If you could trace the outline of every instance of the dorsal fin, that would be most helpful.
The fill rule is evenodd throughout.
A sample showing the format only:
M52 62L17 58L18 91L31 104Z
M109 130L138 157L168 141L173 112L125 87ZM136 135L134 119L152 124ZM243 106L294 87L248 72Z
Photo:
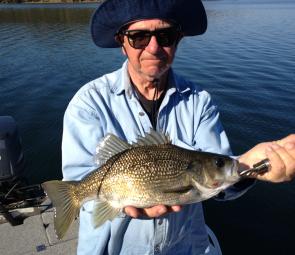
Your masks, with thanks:
M166 144L170 144L171 142L169 136L162 133L156 132L155 130L151 129L150 129L149 133L145 133L145 136L142 136L138 137L136 142L131 145L134 146L142 146L153 145Z
M153 145L166 144L170 144L171 142L169 136L155 131L155 130L151 129L149 133L145 133L145 136L140 136L138 137L136 142L131 144L128 143L122 140L116 136L112 134L107 134L99 143L96 148L95 161L96 165L101 165L105 163L109 159L113 156L121 152L131 148L134 147Z
M98 166L103 164L109 159L113 156L127 149L130 149L132 146L126 142L122 140L116 136L112 134L107 134L99 143L96 148L95 162Z

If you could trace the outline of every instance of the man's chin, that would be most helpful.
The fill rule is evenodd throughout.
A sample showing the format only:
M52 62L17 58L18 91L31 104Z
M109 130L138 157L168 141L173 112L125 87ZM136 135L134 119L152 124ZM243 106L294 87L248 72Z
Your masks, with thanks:
M150 77L151 80L158 79L160 79L163 75L163 74L167 72L169 70L166 68L158 68L154 67L156 68L150 68L146 70L144 71L146 72L142 72L147 76Z

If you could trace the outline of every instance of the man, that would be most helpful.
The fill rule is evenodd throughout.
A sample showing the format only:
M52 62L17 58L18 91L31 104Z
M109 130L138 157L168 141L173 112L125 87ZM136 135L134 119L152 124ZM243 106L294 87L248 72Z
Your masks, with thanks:
M101 77L83 86L70 102L64 117L63 150L63 170L64 180L80 180L87 174L97 168L93 160L96 144L108 133L112 133L129 142L134 142L139 135L143 135L152 128L164 133L168 133L173 143L179 146L195 150L209 151L224 154L231 154L228 141L219 119L219 114L208 93L197 86L175 74L171 67L178 44L183 36L199 35L205 32L207 24L206 13L200 0L108 0L99 6L92 17L91 28L93 40L99 47L120 47L127 58L121 69ZM210 254L209 243L201 203L181 207L177 205L173 206L158 205L151 208L139 209L129 206L124 209L124 214L94 230L91 220L93 200L83 206L80 213L80 223L78 249L78 254L139 254ZM276 142L260 144L238 158L242 166L249 167L268 156L271 163L271 171L256 178L263 180L276 182L290 180L295 174L295 134ZM237 198L242 194L254 183L250 178L229 188L216 198L222 200Z

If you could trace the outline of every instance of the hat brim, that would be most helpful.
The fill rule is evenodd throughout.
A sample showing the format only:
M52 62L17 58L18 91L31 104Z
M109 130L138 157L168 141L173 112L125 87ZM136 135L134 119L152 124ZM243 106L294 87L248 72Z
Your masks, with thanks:
M191 36L203 34L207 28L207 16L203 5L200 0L136 0L138 1L130 0L108 0L99 5L99 6L94 13L91 20L91 33L93 41L97 46L105 48L113 48L120 47L120 45L115 39L115 35L122 26L133 21L145 19L154 19L156 18L166 20L170 20L179 24L180 24L184 36Z

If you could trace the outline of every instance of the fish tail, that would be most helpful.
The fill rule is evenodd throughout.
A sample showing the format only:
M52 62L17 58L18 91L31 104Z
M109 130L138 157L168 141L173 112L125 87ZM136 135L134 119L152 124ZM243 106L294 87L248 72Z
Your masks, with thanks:
M61 181L56 180L52 181L49 181L42 184L43 188L50 199L55 209L54 225L56 233L58 239L62 239L66 233L68 229L72 223L79 214L80 202L75 195L75 190L78 182L72 181Z

